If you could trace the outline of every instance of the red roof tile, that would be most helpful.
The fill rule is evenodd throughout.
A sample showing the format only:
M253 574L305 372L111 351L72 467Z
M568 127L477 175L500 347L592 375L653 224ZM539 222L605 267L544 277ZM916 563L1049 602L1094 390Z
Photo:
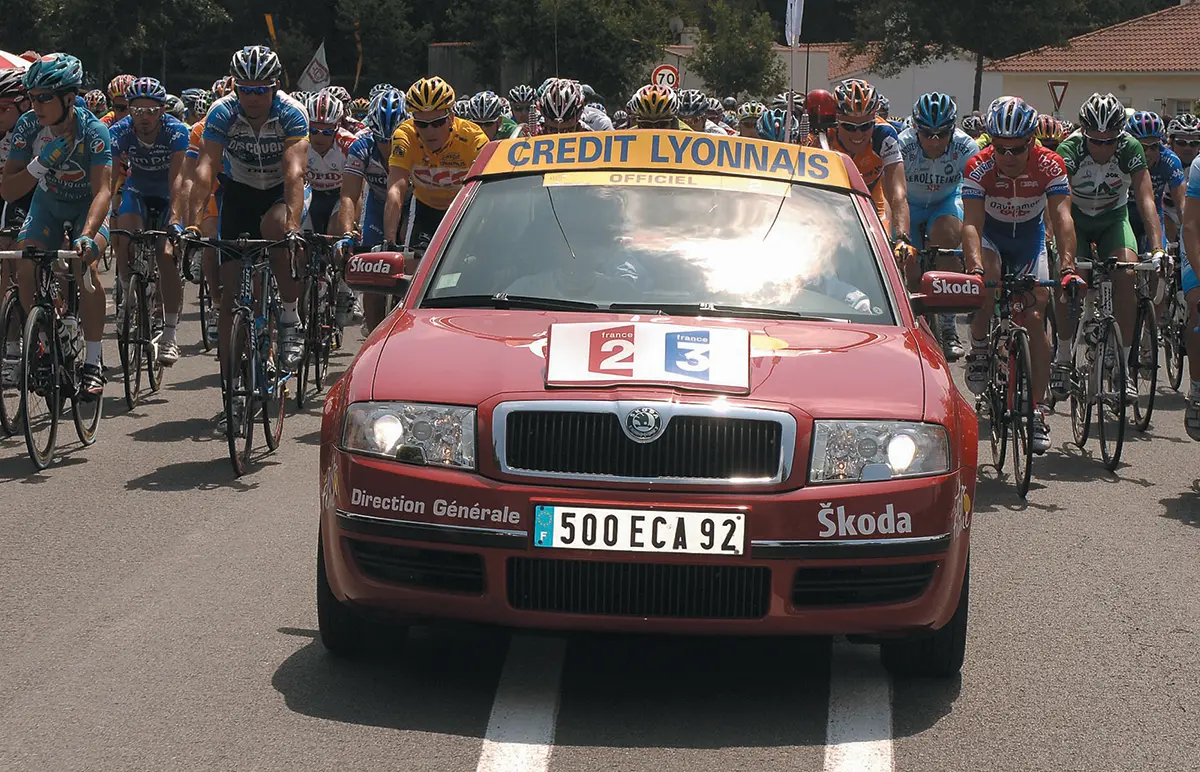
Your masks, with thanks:
M993 72L1200 72L1200 48L1195 44L1200 37L1200 3L1190 3L1169 8L1072 38L1066 47L1045 47L992 62L984 68Z

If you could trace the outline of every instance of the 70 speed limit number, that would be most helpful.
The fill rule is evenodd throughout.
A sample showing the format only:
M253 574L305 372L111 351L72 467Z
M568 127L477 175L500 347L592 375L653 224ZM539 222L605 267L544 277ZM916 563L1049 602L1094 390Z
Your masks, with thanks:
M667 64L663 64L658 66L652 71L651 82L656 85L672 88L677 88L679 84L679 75L678 71L674 66Z

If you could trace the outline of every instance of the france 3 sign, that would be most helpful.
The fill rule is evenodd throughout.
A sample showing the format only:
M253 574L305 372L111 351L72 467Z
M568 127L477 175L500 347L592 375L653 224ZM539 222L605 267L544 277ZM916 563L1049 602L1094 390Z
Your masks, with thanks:
M658 384L684 388L735 393L750 393L750 338L748 330L720 327L711 328L649 323L568 323L550 325L546 382L548 386L615 385L625 383Z
M672 88L678 88L679 84L679 74L677 69L673 66L669 64L661 64L652 71L651 79L651 83L657 85Z

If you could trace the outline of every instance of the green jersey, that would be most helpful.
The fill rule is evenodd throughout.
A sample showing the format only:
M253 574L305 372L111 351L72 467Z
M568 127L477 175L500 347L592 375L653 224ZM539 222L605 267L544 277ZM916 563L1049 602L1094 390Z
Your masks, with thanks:
M1087 142L1081 132L1076 132L1061 142L1056 150L1064 161L1070 186L1073 207L1085 216L1096 217L1118 210L1124 210L1128 203L1133 173L1147 169L1145 153L1140 142L1128 134L1122 134L1117 139L1117 149L1110 160L1105 163L1098 163L1087 150Z
M495 140L501 140L514 138L520 135L522 126L506 116L501 117L501 123L496 135Z

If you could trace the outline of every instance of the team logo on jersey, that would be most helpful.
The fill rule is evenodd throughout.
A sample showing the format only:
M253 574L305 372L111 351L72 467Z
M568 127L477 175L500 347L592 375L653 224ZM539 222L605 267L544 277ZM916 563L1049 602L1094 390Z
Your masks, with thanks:
M105 146L104 139L97 137L91 142L90 149L93 154L99 154L103 152Z
M25 148L27 146L27 142L24 136L19 135L14 137L12 141L12 148L17 149Z

